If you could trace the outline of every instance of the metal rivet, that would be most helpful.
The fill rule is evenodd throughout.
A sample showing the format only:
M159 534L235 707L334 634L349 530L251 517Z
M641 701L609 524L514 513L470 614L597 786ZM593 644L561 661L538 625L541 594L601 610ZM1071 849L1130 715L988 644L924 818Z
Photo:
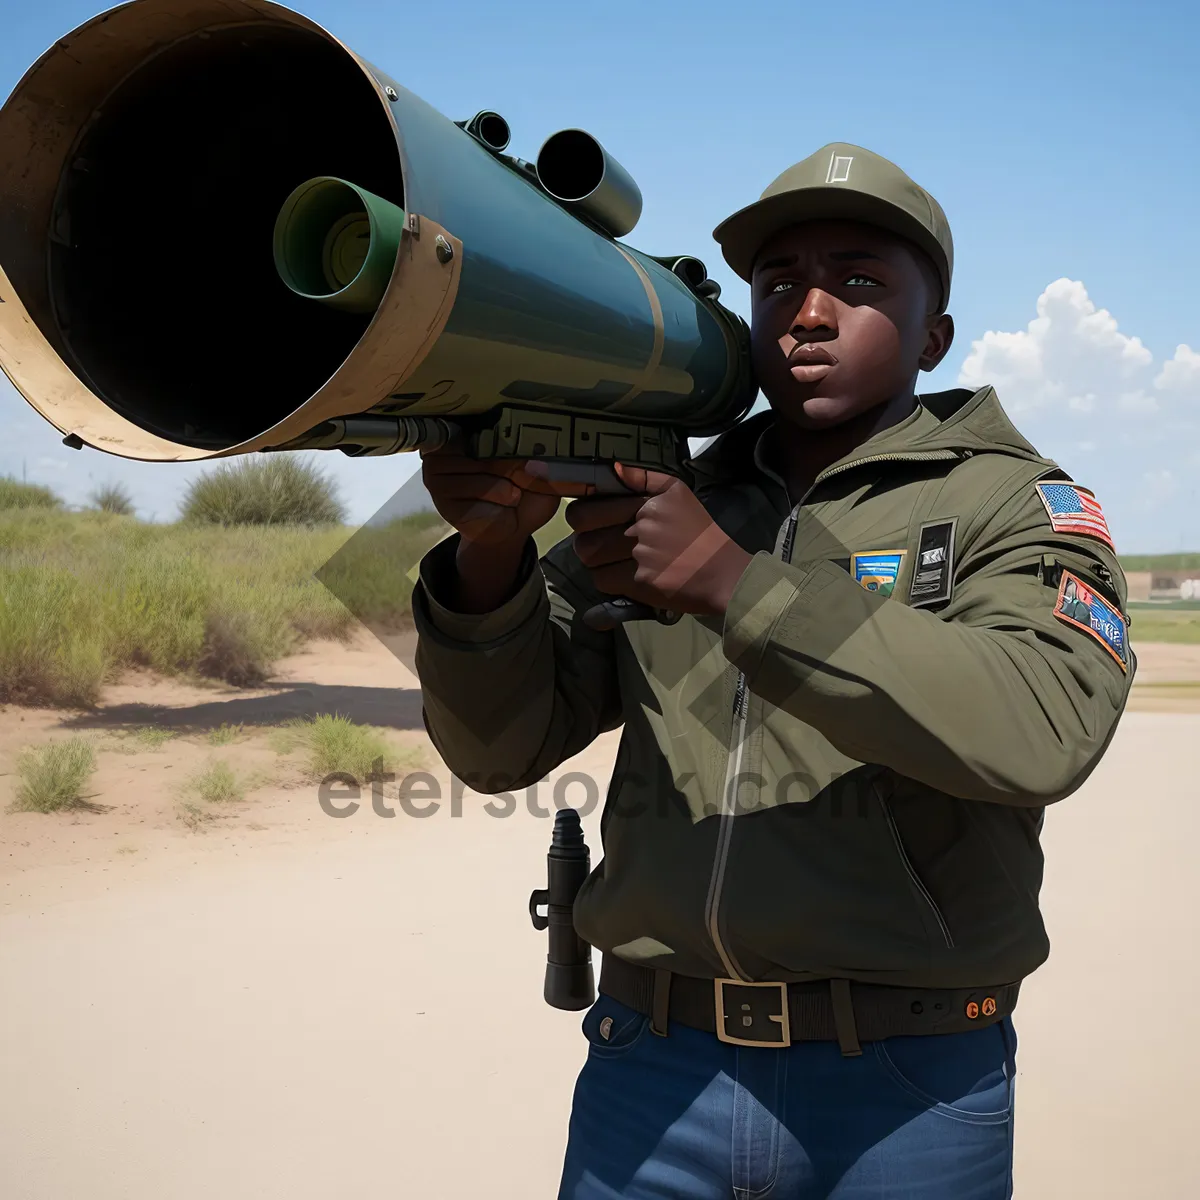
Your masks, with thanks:
M398 100L398 94L395 89L388 85L385 89L385 93L388 99L393 102Z
M600 1034L606 1041L610 1037L613 1021L611 1017L605 1017L600 1024Z
M435 252L440 262L445 263L449 262L453 257L454 252L452 247L449 243L442 235L438 235L435 240Z

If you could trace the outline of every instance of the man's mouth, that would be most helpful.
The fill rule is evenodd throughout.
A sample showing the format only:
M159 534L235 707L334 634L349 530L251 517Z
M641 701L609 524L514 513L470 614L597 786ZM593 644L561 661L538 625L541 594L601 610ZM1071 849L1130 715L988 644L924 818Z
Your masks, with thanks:
M821 345L811 342L796 345L788 356L788 367L819 366L831 366L837 363L837 358Z

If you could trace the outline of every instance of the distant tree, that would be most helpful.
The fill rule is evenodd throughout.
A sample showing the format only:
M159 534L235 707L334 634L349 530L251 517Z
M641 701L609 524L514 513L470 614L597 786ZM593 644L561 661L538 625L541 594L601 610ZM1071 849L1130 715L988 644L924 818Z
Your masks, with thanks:
M312 464L287 454L247 457L222 465L193 481L189 486L181 505L181 521L225 525L323 525L344 523L346 512L337 492L336 483Z
M90 501L92 507L100 511L126 516L134 515L135 506L131 495L123 484L115 482L99 486L91 492Z

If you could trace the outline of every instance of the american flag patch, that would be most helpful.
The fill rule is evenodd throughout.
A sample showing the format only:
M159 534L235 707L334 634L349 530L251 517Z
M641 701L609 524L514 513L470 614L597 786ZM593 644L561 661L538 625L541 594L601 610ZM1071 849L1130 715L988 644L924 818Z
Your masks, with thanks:
M1038 482L1035 486L1051 520L1054 531L1087 535L1100 540L1115 552L1115 547L1100 504L1091 492L1075 484L1058 482Z

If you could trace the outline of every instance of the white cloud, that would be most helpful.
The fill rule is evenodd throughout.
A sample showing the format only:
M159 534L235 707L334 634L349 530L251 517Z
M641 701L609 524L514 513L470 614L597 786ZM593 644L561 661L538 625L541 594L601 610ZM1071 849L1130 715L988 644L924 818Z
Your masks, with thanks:
M1163 390L1200 392L1200 352L1195 351L1185 344L1180 344L1176 349L1174 357L1166 362L1161 371L1154 381L1155 387Z
M1200 462L1200 353L1185 344L1177 345L1172 356L1159 362L1138 336L1122 331L1114 315L1094 302L1082 282L1063 278L1050 284L1036 302L1036 316L1019 332L989 331L973 342L959 373L959 385L975 388L991 384L1019 430L1043 453L1061 464L1099 494L1120 550L1150 552L1200 548L1200 514L1195 503Z
M1051 283L1037 300L1037 315L1022 332L988 332L974 343L959 375L963 386L979 387L988 384L997 387L1011 416L1061 404L1078 413L1093 413L1101 397L1116 390L1132 395L1154 358L1139 338L1121 333L1114 317L1107 310L1097 309L1082 283L1063 278Z

